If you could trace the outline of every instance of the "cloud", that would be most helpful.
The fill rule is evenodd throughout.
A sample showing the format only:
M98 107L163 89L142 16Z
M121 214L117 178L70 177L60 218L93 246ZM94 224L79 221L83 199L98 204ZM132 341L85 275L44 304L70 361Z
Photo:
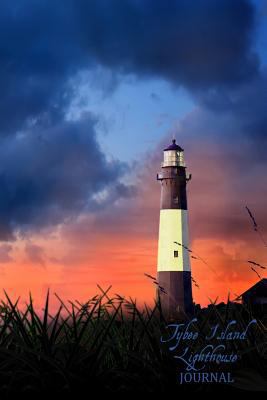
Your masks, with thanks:
M46 258L44 249L42 247L35 244L29 243L28 242L25 246L25 253L27 257L27 261L36 266L37 265L44 267L46 266Z
M251 51L254 25L254 9L250 1L244 0L220 0L215 3L211 0L204 0L190 1L186 0L156 1L142 1L126 0L119 7L116 1L81 1L77 7L80 12L81 33L89 55L105 66L116 68L123 72L146 76L158 76L191 88L202 87L232 85L249 78L257 72L258 62L256 55Z
M216 4L211 0L171 0L167 2L160 0L126 0L119 4L116 0L102 1L66 0L63 4L52 1L43 2L31 0L15 2L5 0L0 3L0 57L1 61L0 78L1 101L0 108L0 131L2 135L11 134L37 120L57 121L63 115L73 95L73 87L67 83L81 70L94 68L101 65L118 73L133 74L139 77L159 77L190 88L228 87L252 78L258 72L258 60L252 49L254 35L255 11L251 2L247 0L217 0Z
M10 255L13 249L11 245L7 244L4 244L0 246L0 263L9 263L13 261L13 259Z
M267 95L267 72L266 67L262 67L259 74L251 80L242 84L237 88L233 88L226 90L209 90L199 93L198 102L202 109L212 113L221 122L223 118L226 124L217 127L217 131L220 131L221 137L227 139L230 149L232 141L248 141L248 147L251 146L250 153L250 163L267 161L267 158L265 149L267 137L267 117L266 113ZM244 162L246 156L243 152ZM228 141L231 136L231 142Z
M0 131L2 135L11 134L20 129L27 123L43 114L47 114L51 118L62 112L62 105L64 99L60 91L66 78L66 69L70 66L63 66L64 60L64 48L59 49L58 35L53 34L55 27L55 15L51 11L51 7L47 3L47 9L42 7L41 2L22 2L12 5L8 1L1 2L0 21L1 28L0 45L1 50L0 54L1 60L0 86L2 94L2 99L0 107ZM48 16L51 12L50 18L51 24L48 23ZM47 23L47 30L43 29ZM54 56L58 50L58 57Z
M127 165L115 160L108 161L97 143L95 129L96 119L88 115L75 122L64 121L48 129L27 131L27 133L5 138L1 141L0 150L0 184L1 188L0 209L0 236L2 240L13 238L15 233L57 224L85 210L95 210L104 207L106 203L96 198L96 194L106 191L109 203L115 202L117 198L131 195L131 189L123 184L120 179L127 170Z
M85 211L96 211L121 198L129 198L135 194L135 188L122 184L121 179L127 170L126 165L116 161L108 161L99 147L95 132L95 121L93 117L83 117L75 121L66 121L66 113L75 91L75 79L82 70L97 69L99 65L119 74L133 74L138 77L159 77L170 81L176 85L183 85L193 92L202 107L200 121L196 123L197 139L201 141L200 132L215 129L223 138L228 136L223 122L217 123L217 118L228 120L227 127L232 134L234 128L243 136L241 121L253 138L255 125L259 132L265 130L264 115L259 119L257 94L263 81L260 72L257 58L253 51L255 9L249 0L218 0L215 5L213 0L183 1L153 1L126 0L118 6L117 0L105 1L67 0L64 5L50 1L44 2L30 0L11 5L7 0L0 3L0 55L1 59L0 82L1 97L0 110L0 133L2 137L0 145L0 182L2 194L0 200L0 240L12 239L17 233L63 222ZM251 117L247 120L243 118L248 107ZM249 102L251 98L255 99L255 108L251 107ZM260 98L265 99L262 88ZM248 103L243 102L247 94Z

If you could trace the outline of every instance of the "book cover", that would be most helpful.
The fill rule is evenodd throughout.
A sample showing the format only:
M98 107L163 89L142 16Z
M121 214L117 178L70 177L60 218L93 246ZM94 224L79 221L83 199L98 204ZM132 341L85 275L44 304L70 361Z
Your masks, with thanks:
M260 0L1 0L0 5L0 377L0 397L9 399L19 395L77 395L85 393L173 393L177 395L190 392L242 393L267 391L266 339L267 281L267 73L267 1Z

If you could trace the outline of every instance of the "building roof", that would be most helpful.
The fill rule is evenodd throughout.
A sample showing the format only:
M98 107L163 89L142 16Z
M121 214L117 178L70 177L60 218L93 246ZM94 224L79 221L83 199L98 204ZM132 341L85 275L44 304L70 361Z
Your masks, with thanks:
M163 150L166 151L173 150L180 151L184 151L180 146L176 144L176 140L174 138L172 141L172 144L168 146L168 147Z
M263 278L250 288L240 295L240 297L248 294L251 295L256 294L262 296L266 296L267 298L267 279L265 278Z

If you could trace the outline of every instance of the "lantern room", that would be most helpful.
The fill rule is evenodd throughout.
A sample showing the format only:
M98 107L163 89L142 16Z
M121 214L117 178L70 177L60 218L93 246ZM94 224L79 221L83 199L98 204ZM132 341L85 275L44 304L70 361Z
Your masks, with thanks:
M162 167L175 167L180 166L185 167L184 156L184 151L180 146L176 144L176 140L174 139L173 138L172 143L172 144L165 149L164 150L164 160L162 164Z

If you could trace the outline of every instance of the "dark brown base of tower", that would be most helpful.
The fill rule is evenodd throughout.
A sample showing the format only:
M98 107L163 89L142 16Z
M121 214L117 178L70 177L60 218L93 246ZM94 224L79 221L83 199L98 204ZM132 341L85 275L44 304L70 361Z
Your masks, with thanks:
M159 285L165 290L159 292L162 310L167 317L174 317L180 313L191 314L193 310L192 290L191 275L191 271L168 271L166 272L158 272L158 279Z

